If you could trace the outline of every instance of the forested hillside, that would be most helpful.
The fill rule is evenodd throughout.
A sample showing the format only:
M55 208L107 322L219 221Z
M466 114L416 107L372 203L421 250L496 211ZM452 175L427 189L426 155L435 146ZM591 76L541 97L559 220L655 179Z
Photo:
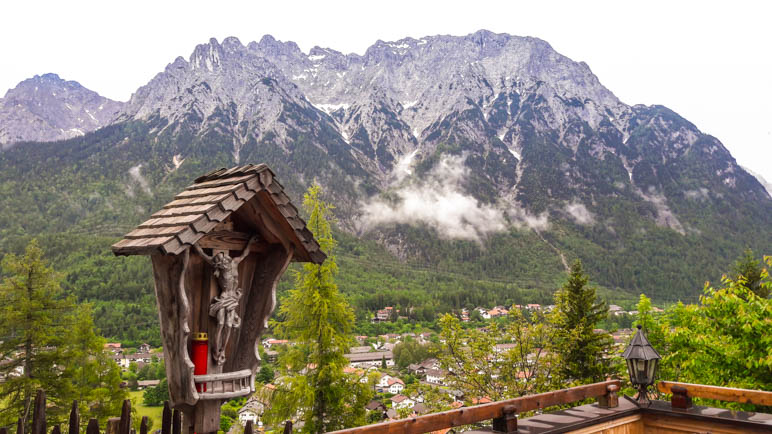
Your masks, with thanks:
M144 258L113 258L108 248L199 176L215 168L251 163L268 163L296 204L311 183L320 183L327 200L336 206L341 291L349 298L363 325L370 312L388 305L410 307L412 321L431 321L439 313L466 307L535 302L548 303L564 279L567 265L579 258L604 299L629 307L643 291L659 304L696 300L707 277L713 282L746 247L765 254L772 249L772 199L761 184L739 166L723 144L664 106L626 106L598 81L587 66L558 54L544 41L482 31L462 37L439 36L375 44L364 56L346 55L328 49L305 55L295 45L268 38L244 46L234 38L199 45L188 60L178 58L133 96L114 123L83 136L56 142L17 143L0 154L0 253L21 252L30 238L37 237L55 269L63 274L65 290L95 304L96 322L105 335L128 340L154 340L156 317L149 262Z

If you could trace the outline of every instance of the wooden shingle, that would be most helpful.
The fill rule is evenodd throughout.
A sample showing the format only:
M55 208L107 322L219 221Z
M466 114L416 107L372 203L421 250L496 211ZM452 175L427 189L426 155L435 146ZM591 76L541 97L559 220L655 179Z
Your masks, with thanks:
M322 263L326 257L283 189L268 166L261 164L214 170L200 177L161 209L111 247L115 255L181 254L247 203L258 199L257 193L264 191L266 200L260 199L261 206L273 208L271 212L282 217L281 229L296 248L296 260Z

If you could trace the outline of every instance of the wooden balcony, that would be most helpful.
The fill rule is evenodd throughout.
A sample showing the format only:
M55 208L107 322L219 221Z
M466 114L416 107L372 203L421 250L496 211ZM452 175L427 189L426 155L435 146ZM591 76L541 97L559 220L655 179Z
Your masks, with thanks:
M592 433L615 434L672 433L772 433L772 414L747 412L692 405L691 398L695 397L756 404L768 406L772 405L772 392L738 389L660 381L657 388L662 392L673 396L671 402L653 400L649 406L640 407L630 399L618 399L619 380L598 383L486 404L338 431L337 434L363 434L447 432L449 428L460 427L463 432L552 433ZM569 404L588 398L598 398L598 403L579 406L526 418L518 419L517 414L559 405Z

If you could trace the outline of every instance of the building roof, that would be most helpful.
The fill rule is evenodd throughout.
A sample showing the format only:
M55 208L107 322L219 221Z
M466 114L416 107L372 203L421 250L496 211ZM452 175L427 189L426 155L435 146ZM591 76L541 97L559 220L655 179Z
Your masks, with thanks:
M351 362L361 362L379 360L385 359L389 360L393 359L393 353L390 351L384 351L382 352L356 353L357 354L345 354L344 356Z
M263 207L271 208L284 233L295 246L295 257L303 261L321 263L327 258L284 191L283 186L276 180L272 171L265 164L255 165L250 164L229 169L218 169L200 177L170 202L118 242L112 246L113 254L120 255L179 254L197 242L233 213L252 200L257 199Z
M410 398L404 395L399 394L390 398L391 401L395 403L399 403L404 401L410 399Z

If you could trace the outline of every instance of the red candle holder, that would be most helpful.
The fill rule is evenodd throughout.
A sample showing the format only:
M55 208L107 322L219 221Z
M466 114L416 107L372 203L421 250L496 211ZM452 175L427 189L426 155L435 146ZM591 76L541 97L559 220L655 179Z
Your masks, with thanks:
M192 361L194 365L194 375L203 375L207 374L208 364L208 333L200 332L194 334L191 347L192 357ZM206 384L196 384L196 390L199 392L206 391Z

